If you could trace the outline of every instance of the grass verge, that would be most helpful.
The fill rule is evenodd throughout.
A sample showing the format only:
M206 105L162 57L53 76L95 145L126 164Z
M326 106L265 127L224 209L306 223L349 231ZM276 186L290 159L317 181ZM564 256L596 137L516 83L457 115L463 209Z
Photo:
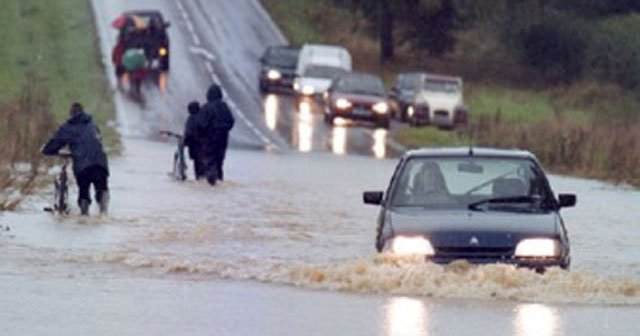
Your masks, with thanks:
M0 184L3 188L0 197L0 209L10 209L16 207L23 194L31 192L43 164L39 149L42 144L68 116L69 104L79 100L100 126L105 138L105 144L113 153L120 149L119 136L115 130L106 126L108 121L115 119L115 110L110 89L102 65L90 1L82 0L48 1L32 0L4 0L0 14L0 97L0 113L2 120L0 127L0 140L3 144L0 150Z

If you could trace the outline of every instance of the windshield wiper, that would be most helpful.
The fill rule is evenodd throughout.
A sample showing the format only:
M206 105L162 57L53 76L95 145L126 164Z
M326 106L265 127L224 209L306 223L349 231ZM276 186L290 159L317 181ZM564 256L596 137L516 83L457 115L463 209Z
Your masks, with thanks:
M540 200L540 196L526 196L521 196L501 197L495 198L491 198L485 199L472 203L468 205L468 209L478 211L480 205L487 204L503 203L509 204L509 203L513 204L520 203L531 203Z

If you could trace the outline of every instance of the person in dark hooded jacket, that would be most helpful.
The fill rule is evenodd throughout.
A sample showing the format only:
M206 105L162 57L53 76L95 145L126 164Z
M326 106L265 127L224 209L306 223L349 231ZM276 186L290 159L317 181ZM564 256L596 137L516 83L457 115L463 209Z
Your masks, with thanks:
M185 128L183 137L185 146L188 147L189 156L194 163L194 175L196 180L205 176L205 172L202 160L202 150L196 127L196 123L200 109L200 104L196 101L192 101L187 105L189 116L185 124Z
M73 164L73 171L79 189L78 202L82 215L88 215L91 199L89 190L92 183L95 190L95 198L102 214L106 214L109 202L108 181L109 172L107 156L103 148L101 135L97 126L93 123L90 115L85 113L80 103L72 103L70 110L70 118L58 129L56 133L43 147L41 151L44 155L56 156L61 148L68 146L71 153Z
M233 128L235 120L231 111L227 105L222 99L222 89L216 84L212 84L207 93L207 102L202 107L197 119L196 124L197 132L201 141L203 162L207 180L211 185L215 184L217 180L223 180L223 165L228 144L229 131Z

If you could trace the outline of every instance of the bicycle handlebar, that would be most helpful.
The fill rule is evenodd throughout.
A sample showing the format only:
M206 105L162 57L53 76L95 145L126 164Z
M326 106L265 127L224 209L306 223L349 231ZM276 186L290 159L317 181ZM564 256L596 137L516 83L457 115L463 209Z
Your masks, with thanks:
M171 131L166 130L163 130L159 131L159 134L162 135L175 138L182 141L183 137L182 135Z

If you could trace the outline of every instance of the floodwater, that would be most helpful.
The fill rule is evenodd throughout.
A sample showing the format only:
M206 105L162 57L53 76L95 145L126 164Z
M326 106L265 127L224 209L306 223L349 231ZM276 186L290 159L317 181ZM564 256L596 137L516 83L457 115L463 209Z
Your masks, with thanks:
M80 334L94 331L100 334L258 334L433 335L496 334L537 335L596 335L605 330L610 334L631 335L640 309L640 269L633 209L640 199L639 193L597 182L553 176L552 183L556 192L576 192L579 196L578 207L563 211L572 242L572 271L551 270L543 275L502 265L472 266L460 262L446 267L374 254L373 244L376 209L361 204L361 191L384 188L397 161L322 153L307 154L230 150L227 166L228 180L213 188L202 182L173 182L168 175L173 147L167 143L128 138L123 156L112 160L112 211L108 217L81 218L75 214L63 219L41 211L48 199L34 197L17 213L2 213L0 224L10 230L0 233L0 289L3 293L0 323L6 334ZM455 323L459 315L469 316L465 323Z

